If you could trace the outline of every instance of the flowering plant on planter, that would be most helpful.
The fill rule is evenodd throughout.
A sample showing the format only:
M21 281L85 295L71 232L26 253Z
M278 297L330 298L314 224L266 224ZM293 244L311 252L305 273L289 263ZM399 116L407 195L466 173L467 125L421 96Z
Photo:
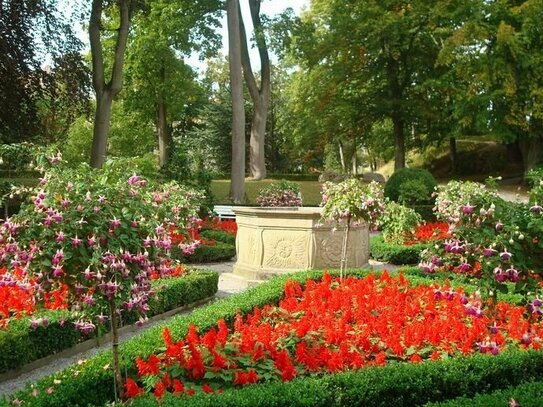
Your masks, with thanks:
M278 207L297 207L302 206L302 198L299 185L294 182L283 180L269 185L261 189L255 202L261 206Z
M348 179L337 184L329 182L324 183L322 189L322 201L321 206L323 206L322 218L326 220L335 222L338 224L343 223L345 226L340 271L342 277L346 264L346 260L349 230L352 222L367 222L370 227L375 227L378 218L384 210L385 203L382 186L373 180L369 185L357 179Z
M6 279L11 271L21 267L35 281L35 290L38 294L48 292L65 285L69 288L69 303L72 311L80 317L75 327L84 332L92 332L98 324L110 321L114 338L122 311L135 311L144 316L148 309L147 301L151 293L150 275L168 275L175 267L167 256L172 243L169 231L171 226L185 231L197 218L197 209L202 196L197 192L183 188L174 183L155 185L133 173L122 162L107 162L101 170L91 169L87 164L74 169L64 167L58 154L49 158L53 166L45 172L34 192L30 203L23 207L20 213L0 225L0 265L9 269L2 278Z

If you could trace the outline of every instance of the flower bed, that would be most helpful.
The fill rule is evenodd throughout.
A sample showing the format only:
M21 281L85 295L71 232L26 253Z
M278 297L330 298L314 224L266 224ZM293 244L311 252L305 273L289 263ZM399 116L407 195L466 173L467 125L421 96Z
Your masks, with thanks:
M233 331L228 328L224 319L219 321L217 327L199 335L195 326L191 325L185 339L174 341L168 328L162 332L166 348L165 353L153 354L146 360L136 358L139 378L147 389L160 399L167 392L192 395L196 391L221 392L224 387L239 386L275 380L289 381L296 377L314 374L333 373L396 361L419 363L425 359L435 360L477 352L496 355L503 350L513 347L540 349L543 332L543 321L537 318L540 312L533 310L533 316L524 317L525 308L501 302L497 304L494 313L483 310L480 298L467 296L462 289L452 290L450 286L437 284L412 286L403 275L393 279L385 272L380 278L370 275L362 279L350 278L343 281L334 280L326 273L321 283L308 280L304 290L298 282L288 281L285 287L285 295L278 307L269 305L256 309L245 318L237 314ZM127 395L134 397L145 391L132 379L127 381Z
M419 364L407 363L395 363L382 367L370 367L351 372L316 377L300 378L287 383L275 382L238 389L226 389L223 395L197 395L182 402L187 405L269 405L365 405L379 406L398 405L415 405L483 392L518 384L525 380L543 378L543 353L539 351L523 351L519 352L502 352L497 356L475 355ZM113 400L114 394L112 383L111 350L80 364L43 379L34 386L35 390L29 389L17 393L12 400L0 401L0 406L8 406L15 399L36 407L53 406L102 405ZM308 278L319 280L323 274L319 272L304 272L289 276L281 276L252 289L196 310L189 315L174 316L169 325L173 339L186 336L190 323L198 326L201 334L213 328L218 320L224 319L229 327L233 325L236 313L248 314L256 307L279 303L284 291L284 285L288 278L303 282ZM134 361L138 356L145 359L163 347L162 327L154 327L121 345L121 368L131 374L136 374ZM148 398L135 398L133 406L157 405L153 395ZM164 396L163 405L178 405L179 398ZM429 281L425 278L409 277L412 285ZM362 271L355 274L364 277L368 272ZM432 279L440 280L440 275L431 275ZM467 285L465 290L476 290ZM511 301L511 295L502 297ZM45 392L51 388L52 393Z
M0 374L19 367L38 359L63 350L91 337L73 328L78 319L65 310L55 311L39 311L35 315L23 317L19 313L19 318L11 320L8 326L5 322L5 328L0 331ZM153 281L152 285L157 294L149 302L150 310L148 315L153 316L212 296L217 292L218 276L216 272L199 272L195 273L189 273L181 277L158 279ZM124 325L134 323L138 318L136 314L124 313L123 318ZM105 324L101 332L108 329Z

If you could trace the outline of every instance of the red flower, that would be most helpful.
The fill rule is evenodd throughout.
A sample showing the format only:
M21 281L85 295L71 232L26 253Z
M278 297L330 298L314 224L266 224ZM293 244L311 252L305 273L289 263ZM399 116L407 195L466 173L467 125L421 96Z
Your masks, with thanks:
M128 398L132 398L137 396L143 394L144 390L138 386L136 382L131 378L127 378L126 380L125 387L125 391L126 395Z
M214 393L214 391L212 387L211 387L207 384L203 384L202 389L205 393L210 394Z
M164 385L161 381L157 382L155 386L154 393L155 397L158 399L162 398L165 391L166 390Z

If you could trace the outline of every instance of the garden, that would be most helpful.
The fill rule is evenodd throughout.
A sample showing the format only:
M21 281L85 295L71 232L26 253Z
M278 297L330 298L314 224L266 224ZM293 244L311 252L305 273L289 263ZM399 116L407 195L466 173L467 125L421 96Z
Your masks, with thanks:
M541 407L543 401L543 47L542 0L449 2L374 2L354 0L242 1L31 0L0 3L0 406L70 407L147 406L311 406Z
M37 155L37 165L42 172L38 185L30 190L20 211L1 224L1 324L0 339L2 372L7 372L91 338L112 335L111 349L42 379L5 398L3 405L59 406L152 405L414 405L537 405L543 394L543 282L541 273L543 246L539 239L543 230L543 175L540 170L529 173L532 186L528 203L505 201L498 196L494 178L483 184L455 181L439 187L426 170L400 170L383 185L352 179L322 185L323 222L354 224L365 221L373 231L371 257L398 265L394 271L352 270L342 261L340 270L306 271L280 276L236 295L194 308L190 314L174 316L120 344L117 330L128 325L145 326L147 317L210 300L217 291L218 273L191 269L190 262L222 261L225 247L233 248L237 228L234 220L219 220L206 213L203 193L172 181L166 184L142 177L127 162L113 160L98 171L83 165L75 169L67 168L60 155ZM296 182L282 181L262 189L256 200L263 206L301 206L304 199Z

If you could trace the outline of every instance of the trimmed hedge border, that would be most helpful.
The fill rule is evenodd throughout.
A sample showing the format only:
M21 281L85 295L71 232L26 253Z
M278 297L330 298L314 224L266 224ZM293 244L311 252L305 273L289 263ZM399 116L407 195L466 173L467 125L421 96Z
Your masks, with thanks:
M47 311L34 314L31 318L46 317L49 322L46 327L40 326L35 329L30 328L30 316L17 320L11 321L8 329L0 330L0 373L5 373L20 368L29 363L69 348L89 338L73 328L73 322L68 311ZM214 296L218 289L218 274L214 272L192 272L184 276L153 281L153 285L157 292L157 296L149 298L150 311L147 316L151 317ZM138 318L135 313L124 315L123 325L133 324Z
M480 394L476 395L472 398L461 397L451 400L439 403L429 403L424 407L508 407L512 405L508 401L513 399L519 403L522 407L541 407L543 399L543 381L535 381L521 384L517 386L493 392L489 394Z
M416 364L410 363L396 363L381 367L370 367L350 372L296 379L286 383L280 382L250 386L240 389L226 390L220 395L212 395L198 394L190 398L179 399L168 394L159 405L166 407L183 405L187 407L220 406L345 406L399 407L421 406L428 402L445 400L464 395L474 395L478 392L487 392L510 386L516 386L525 381L543 379L543 351L525 351L493 356L477 354L467 357L452 358L448 360ZM140 399L136 398L132 404L133 407L159 406L152 395ZM451 406L465 406L465 404L455 404Z
M261 400L263 405L283 406L287 399L298 405L328 405L328 399L336 394L342 398L337 402L346 403L363 398L380 400L378 405L393 405L389 400L399 400L401 405L412 405L411 400L421 396L424 401L437 401L465 394L470 395L477 390L488 391L522 382L520 378L526 380L543 378L543 352L513 352L493 357L482 355L436 362L417 364L392 364L384 368L368 368L356 372L312 378L300 379L290 383L277 383L261 385L225 393L225 400L232 400L234 396L243 405L256 405L255 400ZM323 272L310 271L276 277L267 282L236 295L215 302L208 306L194 310L190 315L177 315L167 322L151 328L132 339L120 345L121 359L121 370L134 377L135 373L134 359L138 356L145 358L163 347L162 329L167 324L174 339L184 337L190 323L198 326L200 332L204 332L215 326L217 321L222 318L229 324L233 324L236 313L248 314L254 307L277 303L283 295L284 283L291 278L304 283L308 278L319 280ZM114 396L110 351L105 351L80 365L71 367L41 380L35 385L38 393L35 398L30 387L15 394L16 399L29 402L33 407L80 406L101 406L112 401ZM215 405L223 399L219 397L198 396L199 405ZM410 275L411 284L428 283L429 279ZM370 273L381 274L370 270L349 271L349 275L364 276ZM9 400L2 400L0 406L10 406ZM44 391L50 387L54 389L50 395ZM373 405L371 402L351 402L360 404ZM465 286L466 290L475 290L474 286ZM329 274L338 275L337 270Z
M375 236L370 239L370 257L376 260L393 264L398 265L418 264L420 260L420 255L422 251L430 246L430 244L416 244L407 246L385 243L382 236Z
M203 230L200 232L200 236L205 237L203 238L215 240L216 242L220 242L235 246L236 236L219 230L212 230L206 229L208 230Z
M234 245L229 244L218 241L216 241L214 246L202 245L197 248L193 254L187 257L183 257L176 246L172 247L171 254L173 258L176 258L183 262L189 263L209 263L227 261L233 258L236 254L236 249Z

